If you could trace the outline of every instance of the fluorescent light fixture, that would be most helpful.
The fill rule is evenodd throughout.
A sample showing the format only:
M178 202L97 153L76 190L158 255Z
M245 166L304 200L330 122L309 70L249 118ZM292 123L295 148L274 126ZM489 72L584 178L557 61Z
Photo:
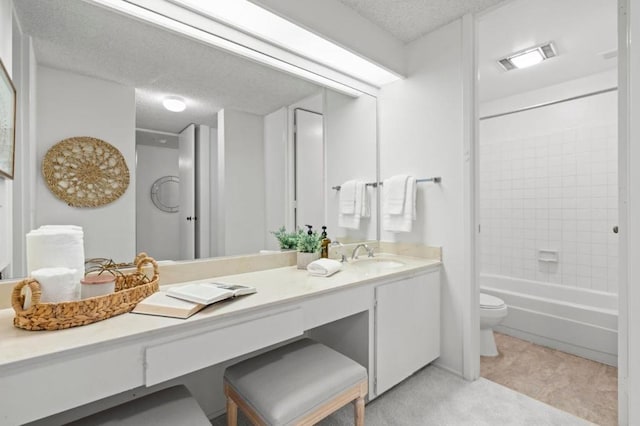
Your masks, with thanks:
M186 104L182 98L175 96L168 96L163 99L162 103L165 108L166 109L173 112L183 112L186 108Z
M540 63L547 59L557 56L553 43L549 42L544 44L530 48L517 52L499 60L498 63L507 71L514 69L520 69L529 67Z
M354 97L360 96L363 92L347 85L271 56L189 25L124 0L85 0L135 18L170 30L207 44L244 57L257 62L297 76L315 83Z
M537 64L541 62L545 59L542 55L539 50L533 50L510 58L511 62L519 69L529 67Z
M378 87L398 80L402 77L379 66L273 13L245 0L171 0L171 1L213 18L276 45L284 48L341 72Z

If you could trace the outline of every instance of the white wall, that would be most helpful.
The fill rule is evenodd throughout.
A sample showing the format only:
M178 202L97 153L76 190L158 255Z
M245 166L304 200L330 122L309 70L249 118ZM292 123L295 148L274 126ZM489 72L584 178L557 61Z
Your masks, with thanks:
M618 0L619 40L619 109L619 160L620 186L619 190L620 204L620 259L619 320L619 366L618 373L619 391L618 398L619 414L618 418L621 425L635 425L640 423L640 365L637 361L640 357L640 290L637 284L640 279L640 264L637 260L640 253L640 166L640 148L638 144L640 140L640 122L637 117L640 113L640 45L632 40L637 40L640 35L640 3L636 0Z
M12 226L13 236L11 275L15 277L26 276L26 261L25 234L33 229L35 221L35 197L36 175L39 171L36 166L36 134L35 130L36 116L36 105L35 101L37 65L31 38L23 34L16 16L14 14L13 29L13 81L17 91L16 142L14 176L12 184L13 200Z
M82 226L84 230L85 252L86 257L107 257L119 261L132 261L135 254L135 89L110 82L40 66L38 70L37 83L37 151L38 167L49 148L61 140L76 136L90 136L104 140L120 150L129 168L130 182L128 189L119 199L107 205L95 208L74 208L55 197L48 189L41 175L37 177L36 226L47 224L73 224Z
M285 199L286 189L287 139L287 108L284 107L264 117L264 163L265 171L264 184L266 197L265 202L265 248L275 250L279 249L279 243L271 233L286 224L287 206Z
M617 125L617 93L610 92L577 100L481 121L480 128L480 168L481 272L566 285L586 289L618 293L618 236L610 231L618 222ZM616 81L604 82L614 74L608 73L555 86L553 90L545 89L523 94L521 98L531 100L531 105L558 99L559 93L581 94L616 85ZM559 263L547 263L538 261L540 249L558 250ZM508 111L513 104L511 99L490 102L493 111Z
M264 125L262 116L226 109L218 112L218 165L219 169L218 180L218 255L229 255L254 253L265 247L265 222L264 211L265 207L264 166Z
M10 264L12 255L12 182L4 177L0 177L0 273L5 266ZM0 0L0 58L10 76L12 75L12 14L13 4L12 0Z
M367 187L371 209L371 218L361 219L360 228L356 230L338 227L339 192L330 188L353 179L365 182L377 182L377 153L376 149L377 123L376 98L366 95L353 98L331 91L327 91L325 103L325 132L327 167L327 182L325 186L327 205L327 224L330 238L345 241L375 240L377 236L377 190L372 186Z
M471 287L464 251L468 244L464 237L464 185L463 114L462 23L458 20L427 35L407 46L408 64L408 79L382 87L379 98L380 142L380 174L382 179L396 174L407 173L419 178L442 176L442 184L426 183L418 184L417 205L417 219L414 223L413 232L405 234L381 233L381 240L416 243L443 247L441 356L437 363L443 367L462 374L463 368L463 309L471 299Z
M580 78L549 86L490 101L484 102L479 105L479 117L489 116L556 100L578 96L589 92L602 90L612 88L617 86L617 78L616 69L594 74Z
M136 173L136 252L146 252L157 260L178 259L180 254L179 245L175 242L179 241L179 228L180 212L172 213L162 211L155 206L151 200L150 191L152 184L158 179L164 176L178 176L178 149L141 145L137 145L136 152L137 161Z

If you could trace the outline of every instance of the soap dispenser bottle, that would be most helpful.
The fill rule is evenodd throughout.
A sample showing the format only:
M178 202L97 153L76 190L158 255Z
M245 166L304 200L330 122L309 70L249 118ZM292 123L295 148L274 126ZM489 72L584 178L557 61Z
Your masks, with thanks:
M324 258L328 258L329 254L329 246L331 242L331 240L327 237L326 226L322 226L321 241L321 257Z

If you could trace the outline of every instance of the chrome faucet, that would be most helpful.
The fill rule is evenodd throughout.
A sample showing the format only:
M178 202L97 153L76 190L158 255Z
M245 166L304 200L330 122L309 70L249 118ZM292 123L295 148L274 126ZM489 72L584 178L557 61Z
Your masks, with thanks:
M357 245L354 249L352 253L351 259L354 260L354 259L358 259L358 252L360 248L364 248L367 252L369 258L374 256L374 249L369 247L367 244L362 243Z
M336 246L337 246L341 249L340 252L341 257L340 262L345 263L347 260L346 256L345 256L343 248L344 246L343 244L336 240L335 240L330 243L329 248Z

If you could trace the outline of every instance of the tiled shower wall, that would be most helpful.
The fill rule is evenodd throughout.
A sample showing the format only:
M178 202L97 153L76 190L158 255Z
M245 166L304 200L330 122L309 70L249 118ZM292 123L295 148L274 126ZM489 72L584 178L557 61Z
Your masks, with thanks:
M618 287L618 236L611 231L618 220L616 94L611 93L482 121L480 129L480 199L481 234L481 272L615 293ZM540 258L553 260L557 255L557 262L541 261Z

